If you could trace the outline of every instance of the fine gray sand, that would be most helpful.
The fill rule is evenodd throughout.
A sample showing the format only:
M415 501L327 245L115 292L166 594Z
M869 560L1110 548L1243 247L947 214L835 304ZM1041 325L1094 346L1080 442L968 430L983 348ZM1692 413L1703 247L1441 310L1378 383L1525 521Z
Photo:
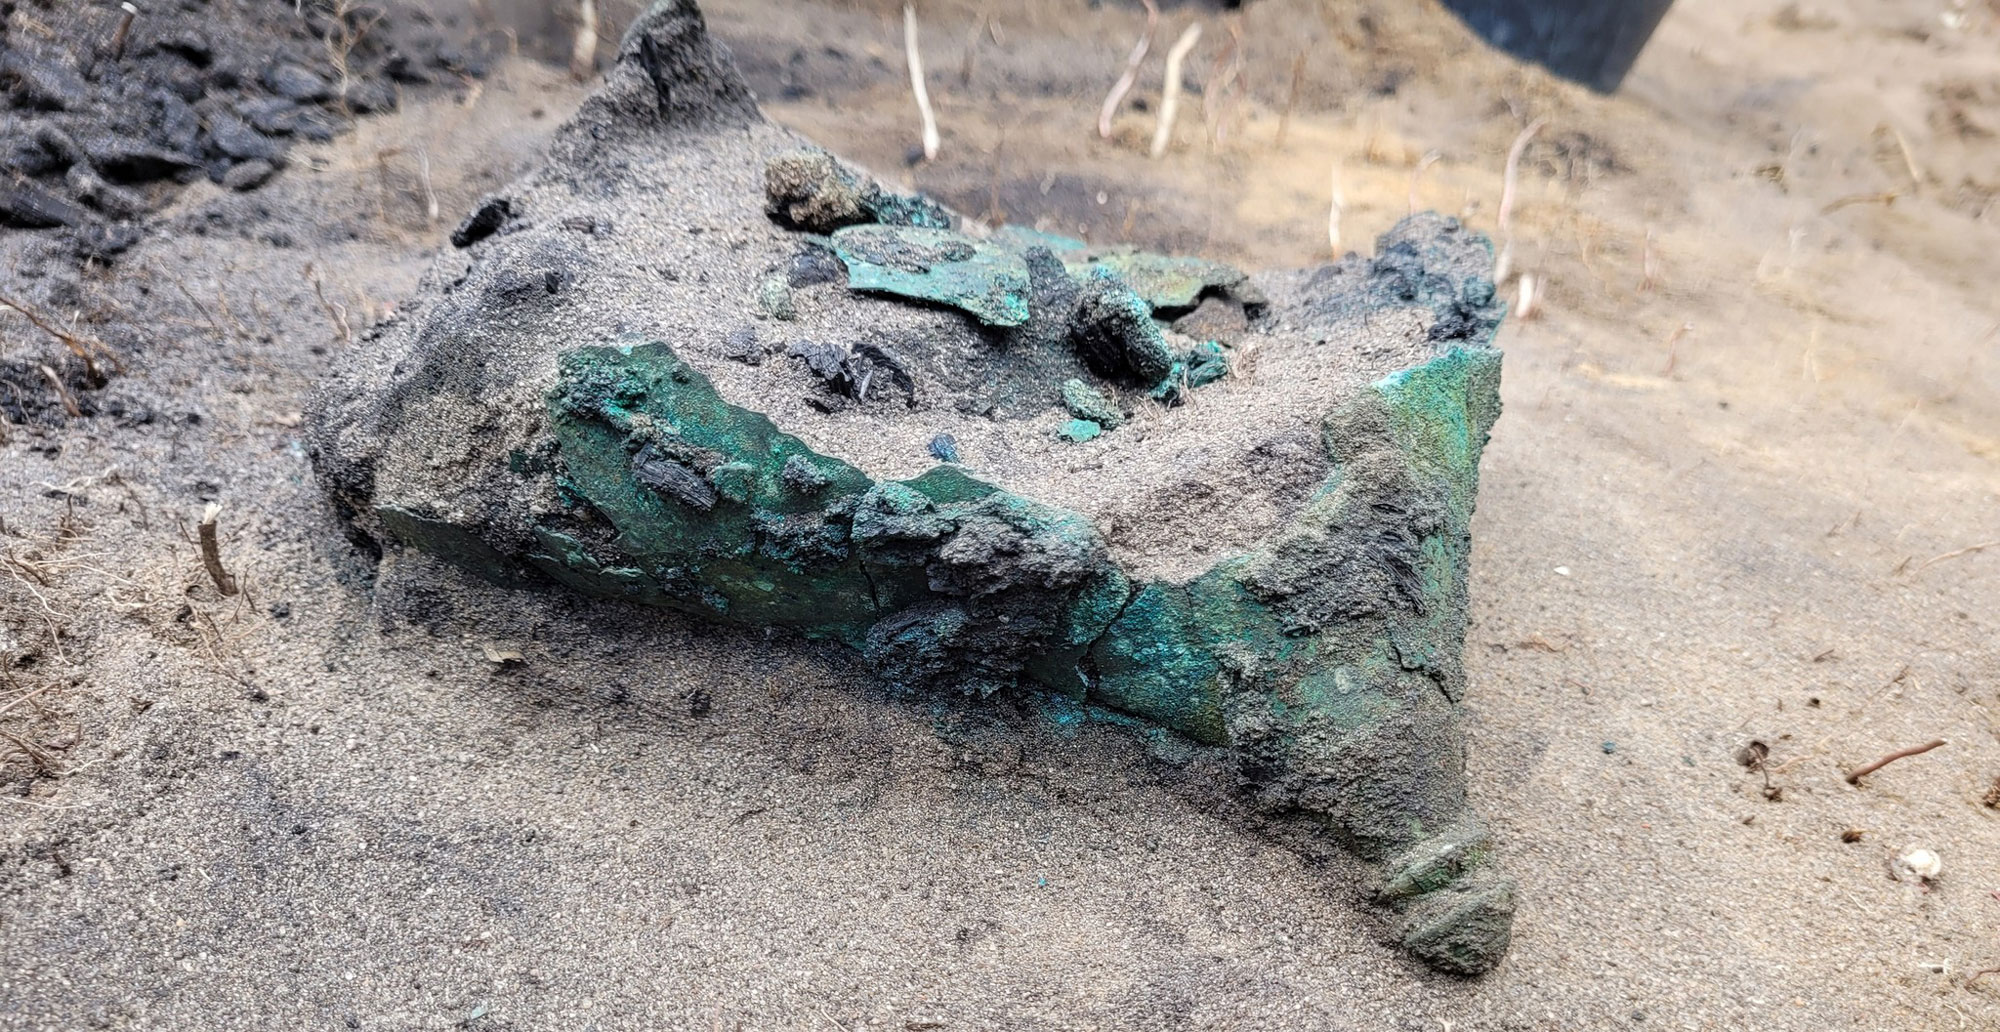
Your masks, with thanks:
M1475 536L1468 652L1471 790L1522 890L1512 953L1476 982L1430 974L1386 945L1344 856L1229 799L1182 749L1110 728L1052 728L1010 711L887 700L835 649L817 651L564 595L522 596L468 581L413 553L372 562L349 544L304 459L299 412L334 354L411 294L459 214L522 173L585 89L529 57L294 155L291 169L251 195L195 184L115 267L80 274L36 257L27 233L0 235L0 279L125 356L82 420L48 412L0 430L0 837L0 1029L1550 1029L1991 1030L1999 1019L2000 921L2000 707L2000 544L2000 468L2000 305L1994 292L2000 65L1991 5L1681 0L1619 97L1597 98L1479 50L1429 6L1262 0L1242 15L1242 87L1207 113L1190 97L1170 156L1146 161L1152 114L1127 108L1110 143L1091 132L1096 107L1143 18L1117 4L921 4L945 148L935 164L903 168L916 129L900 58L900 5L717 0L709 14L776 118L878 173L980 215L1270 268L1324 261L1329 165L1340 160L1347 246L1361 246L1401 218L1425 153L1419 199L1492 233L1505 151L1528 118L1551 120L1521 168L1516 261L1549 285L1540 319L1504 326L1506 409L1487 452ZM0 358L23 392L63 347L0 311ZM195 558L194 525L206 500L221 502L222 554L247 590L221 598ZM1195 82L1227 74L1227 22L1214 19L1188 68ZM1950 744L1847 785L1845 769L1934 738ZM1936 850L1943 872L1927 886L1892 874L1907 846ZM1157 91L1159 51L1198 8L1171 9L1136 95ZM1274 142L1299 52L1309 52L1283 149ZM1762 773L1736 759L1752 740L1771 750Z

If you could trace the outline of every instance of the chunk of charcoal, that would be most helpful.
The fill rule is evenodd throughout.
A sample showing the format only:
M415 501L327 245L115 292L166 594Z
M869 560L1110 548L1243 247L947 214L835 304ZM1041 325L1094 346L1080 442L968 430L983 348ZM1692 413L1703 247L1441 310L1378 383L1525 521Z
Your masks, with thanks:
M765 355L754 326L745 325L732 330L725 339L723 351L724 357L750 365L760 365Z
M89 102L89 85L79 73L59 61L40 59L21 49L13 48L0 51L0 80L9 84L25 106L47 110L74 110L87 107Z
M273 135L289 135L297 129L302 110L296 102L280 97L251 100L237 106L236 113L247 120L252 127L261 132Z
M227 112L217 111L209 117L210 142L215 150L225 156L241 161L259 159L275 162L283 159L286 149L282 143L258 131L238 117Z
M786 271L787 283L794 289L842 282L846 275L846 269L832 253L821 247L812 246L802 250L790 260Z
M275 174L277 169L271 162L260 159L253 159L232 166L223 176L222 185L230 190L242 192L252 190L265 185Z
M512 218L511 200L505 197L489 197L482 200L480 204L453 232L450 239L455 248L464 249L491 236Z
M31 181L10 182L0 178L0 223L24 229L89 226L95 220L85 209Z
M315 103L331 99L334 94L331 85L323 78L305 67L290 62L280 62L273 65L264 72L263 84L276 95L297 102Z
M79 164L70 168L65 177L65 184L73 196L114 219L129 219L139 217L151 209L144 197L131 190L111 184L87 165Z
M163 90L154 92L153 99L157 107L157 117L153 125L152 137L156 143L176 153L193 154L197 146L201 127L200 118L191 106L177 94Z
M172 177L199 164L192 156L158 148L126 136L101 133L81 139L82 150L90 163L105 179L119 183L144 183Z
M830 343L807 338L798 338L787 347L787 354L792 357L802 359L815 375L835 386L843 393L848 393L853 382L852 369L846 349Z
M634 479L642 485L658 493L675 499L704 513L713 508L719 496L714 485L704 476L680 462L659 453L652 444L648 444L632 457L631 466Z

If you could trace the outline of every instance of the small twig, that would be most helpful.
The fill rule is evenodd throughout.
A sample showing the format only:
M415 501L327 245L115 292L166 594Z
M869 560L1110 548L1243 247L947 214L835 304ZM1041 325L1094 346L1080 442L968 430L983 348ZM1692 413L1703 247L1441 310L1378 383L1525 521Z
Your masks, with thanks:
M1859 779L1897 760L1922 754L1947 744L1945 740L1932 740L1919 746L1893 752L1874 762L1850 772L1845 778L1850 785L1859 785Z
M1149 151L1151 158L1157 159L1164 156L1171 138L1178 110L1181 87L1182 66L1188 54L1197 43L1203 29L1198 22L1188 26L1167 54L1163 86L1163 96L1158 120Z
M56 338L85 363L86 372L93 382L103 379L92 354L93 342L88 342L74 334L63 330L55 326L23 302L0 294L0 305L20 313L35 327Z
M579 82L585 82L595 70L596 56L598 41L597 17L595 0L578 0L577 11L577 26L570 58L569 70L572 78Z
M49 382L58 395L61 405L70 418L81 418L82 413L77 402L54 369L46 364L40 364L39 369Z
M238 337L247 340L251 336L247 328L233 313L227 299L226 290L219 284L216 288L216 295L217 305L223 316L235 330Z
M1112 120L1126 95L1134 84L1140 67L1150 47L1157 25L1159 13L1155 0L1142 0L1147 12L1146 28L1130 53L1125 69L1110 91L1101 109L1098 124L1100 138L1109 139L1112 133Z
M176 274L168 273L169 278L214 331L218 338L227 338L226 332L207 307L193 293L183 280Z
M198 530L200 551L205 568L221 594L225 596L235 596L239 590L235 578L225 570L221 561L217 536L217 520L220 510L219 504L211 502L205 508Z
M427 228L435 229L441 214L441 206L433 185L430 161L426 147L418 146L417 153L420 176L420 183L425 201L427 220Z
M31 700L42 693L56 686L59 682L52 681L43 684L7 702L4 706L0 706L0 716L20 705Z
M1677 363L1677 344L1688 333L1694 330L1694 324L1690 322L1685 322L1670 334L1665 343L1667 356L1662 375L1671 375Z
M1897 144L1904 162L1904 167L1911 180L1913 193L1922 192L1923 177L1907 140L1898 128L1891 124L1884 124Z
M308 264L306 271L311 277L317 297L338 331L342 343L351 343L352 335L345 308L329 301L324 290L323 283L317 275L313 275L312 265Z
M114 62L122 60L132 25L139 11L133 3L127 2L120 5L122 12L111 41L111 57Z
M1821 209L1820 215L1829 215L1846 207L1859 204L1876 203L1891 206L1902 195L1900 191L1886 191L1877 193L1868 193L1845 196L1829 203Z
M1510 221L1518 177L1518 165L1528 145L1546 124L1546 119L1536 119L1519 133L1510 148L1504 170L1502 195L1498 210L1498 228L1502 234L1510 233Z
M2000 540L1994 540L1980 543L1932 557L1917 566L1918 572L1936 563L1970 554L1976 553L1991 548L2000 547Z
M1645 232L1642 254L1642 278L1637 292L1644 293L1656 288L1658 278L1653 245L1655 233L1653 227L1648 227Z
M66 773L58 767L53 758L42 747L8 731L0 730L0 735L14 743L38 770L53 774Z
M1518 165L1528 145L1547 122L1543 119L1536 119L1519 133L1510 148L1503 175L1503 190L1497 214L1498 229L1503 241L1501 251L1495 267L1494 280L1496 284L1504 283L1511 269L1512 253L1511 216L1518 177Z
M926 161L936 160L941 141L927 89L918 42L918 32L914 5L906 3L904 7L904 37L907 64L913 92L921 117L923 154Z
M1538 303L1539 299L1537 278L1531 273L1522 273L1517 280L1518 298L1516 317L1522 322L1533 320L1539 313Z

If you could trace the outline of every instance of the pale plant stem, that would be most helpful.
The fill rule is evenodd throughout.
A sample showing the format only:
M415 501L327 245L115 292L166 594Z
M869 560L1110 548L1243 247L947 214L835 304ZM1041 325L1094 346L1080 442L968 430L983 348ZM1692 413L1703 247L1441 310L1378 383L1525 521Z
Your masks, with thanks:
M1150 149L1150 156L1156 160L1164 155L1170 142L1179 105L1182 69L1186 57L1198 41L1202 30L1198 22L1187 27L1167 55L1161 109Z
M903 10L904 34L907 61L913 93L921 116L923 155L928 162L937 158L941 141L926 84L918 42L918 31L914 6L906 3Z
M1111 137L1112 121L1125 97L1135 83L1140 68L1149 49L1156 30L1159 13L1155 0L1143 0L1147 13L1146 28L1131 52L1124 70L1108 95L1101 109L1098 122L1098 131L1101 138L1107 139Z

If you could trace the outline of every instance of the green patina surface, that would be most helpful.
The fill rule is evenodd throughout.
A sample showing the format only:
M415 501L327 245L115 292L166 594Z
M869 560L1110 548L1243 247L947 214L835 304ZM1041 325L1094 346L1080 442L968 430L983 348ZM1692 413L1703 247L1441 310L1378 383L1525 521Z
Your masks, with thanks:
M569 351L548 404L566 485L579 505L607 524L589 545L581 532L539 527L525 563L576 590L752 626L782 626L867 649L885 619L928 605L943 607L899 631L893 643L932 653L925 662L951 668L954 639L970 645L984 612L968 602L986 589L1017 593L1005 633L1028 640L1015 671L1057 691L1149 719L1211 744L1230 740L1230 697L1257 684L1261 723L1295 730L1355 732L1393 709L1379 689L1406 671L1429 672L1443 685L1456 681L1466 557L1480 450L1497 411L1498 351L1460 348L1381 381L1355 412L1328 421L1336 470L1295 524L1262 548L1226 561L1188 584L1131 584L1085 518L997 488L946 464L908 481L881 481L782 432L765 416L723 401L703 376L656 343ZM1271 582L1343 574L1344 540L1374 533L1362 511L1380 503L1379 487L1436 499L1437 517L1410 550L1409 603L1307 625L1296 594ZM504 581L518 582L521 564L451 520L384 507L378 515L399 539ZM992 550L1050 556L1055 586L977 583L950 590L954 557L983 562ZM1349 476L1342 427L1371 415L1391 431L1378 447L1394 457L1394 478ZM987 665L979 678L1004 688L1007 670Z
M901 195L878 188L863 195L860 208L875 222L885 225L949 229L957 222L939 203L920 195Z
M993 326L1019 326L1029 319L1027 263L1019 253L947 229L874 225L844 227L832 233L832 247L848 269L850 289L876 291L955 306Z
M1079 282L1082 296L1072 322L1071 344L1090 371L1107 380L1135 385L1153 385L1172 374L1177 360L1147 301L1112 270L1094 266Z
M1408 670L1430 674L1454 701L1463 684L1457 658L1463 631L1467 546L1480 451L1498 409L1499 351L1456 348L1424 365L1386 378L1352 411L1332 417L1328 440L1336 470L1297 522L1262 548L1224 562L1188 585L1147 584L1091 652L1100 679L1092 697L1105 705L1147 716L1205 742L1225 740L1219 713L1246 711L1231 695L1258 700L1254 723L1296 740L1349 736L1393 719L1398 705L1387 688ZM1366 561L1414 565L1418 593L1406 606L1335 607L1341 618L1307 620L1298 590L1268 588L1271 580L1307 581L1349 575L1357 553ZM1389 554L1379 546L1379 509L1388 494L1410 491L1443 500L1440 516L1404 555ZM1378 455L1347 454L1354 436L1341 428L1386 419L1394 439L1374 442Z
M1226 348L1216 341L1202 341L1192 348L1185 359L1187 384L1191 388L1197 388L1217 382L1226 377L1230 370Z
M1082 282L1097 268L1118 276L1157 312L1184 310L1195 306L1205 294L1230 293L1249 303L1260 304L1264 300L1250 285L1246 274L1231 265L1197 257L1173 256L1121 247L1097 249L1076 238L1010 225L996 231L992 239L1023 251L1033 246L1047 248L1063 263L1070 275Z
M1137 715L1213 744L1232 740L1230 713L1286 738L1351 735L1392 717L1397 705L1384 687L1410 671L1454 681L1468 535L1482 442L1497 412L1498 351L1461 348L1385 379L1353 410L1328 420L1335 472L1294 524L1258 550L1227 560L1188 584L1134 583L1106 554L1096 530L1080 516L1007 492L946 464L908 481L881 481L780 431L763 415L723 402L706 379L660 344L569 351L548 404L565 479L578 505L606 523L588 545L584 533L541 527L526 563L577 590L753 626L784 626L895 659L890 666L992 689L1007 686L1011 673L1092 704ZM1345 576L1356 539L1378 535L1369 515L1389 489L1436 499L1438 516L1408 550L1410 602L1315 622L1286 580ZM385 508L384 524L407 542L484 571L519 579L503 553L448 521ZM1343 426L1371 419L1390 430L1376 447L1393 458L1393 476L1352 474ZM1003 633L1027 644L1012 665L971 662L956 649L991 648L993 611L974 603L988 591L1012 596ZM1054 557L1025 584L960 584L996 552Z
M878 481L845 462L816 453L762 415L722 401L709 382L660 343L577 350L565 354L547 404L567 483L580 514L602 521L590 545L581 533L541 527L528 561L546 575L587 593L688 611L735 624L784 627L845 642L879 659L886 677L913 689L923 686L911 674L932 674L987 691L1014 684L1028 667L1048 671L1053 688L1074 690L1075 662L1130 593L1084 518L998 489L946 464L907 481ZM500 560L424 523L415 530L421 548L445 544L469 565L487 567Z
M1082 280L1098 269L1115 274L1126 283L1156 311L1191 309L1204 294L1217 291L1240 292L1248 289L1247 275L1230 265L1205 259L1126 250L1096 253L1074 250L1058 254L1072 275Z
M835 228L826 243L847 267L849 289L890 294L955 307L994 327L1021 327L1033 318L1055 319L1078 358L1097 378L1146 392L1152 400L1179 405L1191 390L1216 382L1230 372L1225 348L1215 341L1204 341L1179 356L1169 343L1159 319L1191 309L1206 295L1221 294L1249 307L1265 303L1241 271L1220 262L1124 249L1094 250L1081 240L1021 227L1003 227L984 240L950 228L949 219L908 218L903 206L877 213L864 183L819 151L775 158L768 172L774 209L795 224L833 217L870 221ZM1109 431L1123 423L1122 413L1094 387L1073 380L1063 385L1062 402L1073 415ZM1029 267L1031 251L1068 282L1070 309L1041 310ZM791 318L790 298L763 289L758 302L768 316ZM1063 436L1083 440L1095 434L1073 422Z
M1090 421L1107 430L1114 429L1123 424L1125 416L1101 391L1079 379L1072 378L1062 383L1061 392L1065 409L1077 419Z
M1058 429L1058 436L1073 443L1082 443L1094 440L1102 435L1104 428L1096 422L1088 419L1075 418L1067 421Z
M1396 452L1408 462L1412 475L1440 505L1443 521L1422 539L1422 561L1417 571L1422 603L1390 619L1390 638L1406 668L1441 671L1441 683L1454 703L1463 696L1463 678L1459 653L1466 628L1465 577L1469 567L1470 525L1477 494L1479 460L1488 435L1499 414L1500 351L1488 348L1455 349L1429 363L1393 374L1376 387L1387 403Z

